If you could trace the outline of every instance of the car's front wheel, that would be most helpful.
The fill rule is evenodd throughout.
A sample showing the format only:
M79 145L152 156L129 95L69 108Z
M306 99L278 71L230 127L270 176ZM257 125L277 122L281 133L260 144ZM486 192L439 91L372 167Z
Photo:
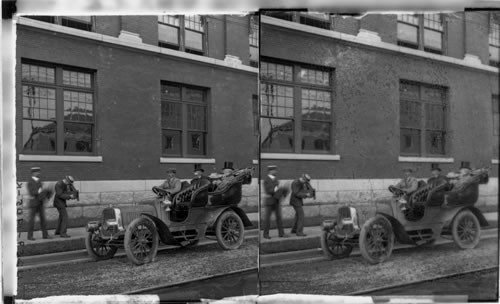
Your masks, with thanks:
M329 231L322 231L321 238L321 245L323 253L326 259L330 260L344 258L349 256L352 251L353 247L351 244L347 244L343 243L341 239L338 238Z
M462 249L471 249L475 247L479 243L480 239L480 225L479 221L475 215L469 210L461 210L455 217L452 223L452 234L454 242Z
M244 240L244 227L243 222L239 216L233 210L228 210L223 213L219 218L216 223L216 235L217 241L221 248L227 250L231 250L239 248L242 244Z
M381 263L391 255L394 244L394 233L391 224L388 219L381 215L377 215L371 218L363 225L359 238L359 245L362 256L368 261L373 264Z
M106 241L101 239L96 231L89 231L85 239L85 242L88 255L94 260L96 261L100 260L104 260L112 258L115 254L118 248L115 246L107 244Z
M159 238L156 227L152 221L144 217L139 217L132 221L127 228L124 240L124 245L126 253L130 261L137 265L147 264L153 260L157 253L159 242Z

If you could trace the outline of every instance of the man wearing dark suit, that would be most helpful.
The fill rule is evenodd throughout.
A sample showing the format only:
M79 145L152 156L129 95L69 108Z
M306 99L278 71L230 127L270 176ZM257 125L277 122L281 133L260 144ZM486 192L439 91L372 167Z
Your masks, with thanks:
M304 221L303 200L305 198L313 197L306 185L311 179L308 174L303 174L301 177L293 181L291 185L291 189L290 204L294 208L295 212L295 219L293 227L290 233L296 233L297 236L307 236L303 232Z
M438 164L436 163L432 163L431 166L431 173L432 177L428 179L427 184L432 188L434 188L444 184L448 183L448 179L443 175L441 173L441 169L440 169Z
M59 235L63 238L68 238L71 236L67 235L68 216L66 208L67 208L67 199L75 199L75 194L72 194L70 188L69 190L69 185L74 183L74 178L70 176L66 176L63 180L57 182L55 186L55 194L53 206L58 210L59 216L58 223L57 227L55 231L55 235Z
M209 179L202 173L204 173L204 169L202 168L201 164L195 164L194 167L194 175L195 177L191 180L190 184L195 186L195 188L199 188L199 187L207 184L210 183Z
M276 176L277 172L277 166L268 166L268 175L264 179L264 187L265 197L264 201L265 209L265 215L263 229L263 237L270 240L269 232L271 215L274 211L276 218L277 226L279 234L279 237L285 237L282 221L281 211L280 200L283 196L286 196L284 189L279 187L279 181Z
M28 193L30 197L28 201L28 206L30 209L28 220L28 240L34 241L36 239L33 237L34 225L34 221L36 214L39 214L42 233L44 239L50 238L47 231L46 227L45 218L44 201L49 196L46 191L42 190L42 183L40 178L41 172L40 166L31 168L32 176L28 182L27 187Z

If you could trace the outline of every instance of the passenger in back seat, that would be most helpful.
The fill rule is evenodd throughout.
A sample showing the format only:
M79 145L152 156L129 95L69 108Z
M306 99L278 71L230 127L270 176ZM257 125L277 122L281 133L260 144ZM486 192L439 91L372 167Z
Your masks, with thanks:
M448 179L443 175L441 173L441 169L440 169L438 164L436 163L432 163L431 166L431 173L432 177L428 179L427 184L432 188L434 188L444 184L448 183Z

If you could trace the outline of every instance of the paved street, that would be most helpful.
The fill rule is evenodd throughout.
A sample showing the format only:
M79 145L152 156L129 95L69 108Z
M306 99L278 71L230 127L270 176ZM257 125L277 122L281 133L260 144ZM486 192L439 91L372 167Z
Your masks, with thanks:
M470 250L459 250L454 243L449 243L427 247L415 247L394 251L390 259L380 265L369 265L360 255L354 255L346 259L331 261L320 259L310 259L261 268L259 276L261 281L261 294L270 294L278 292L289 293L333 294L337 295L354 293L375 288L380 288L391 285L417 282L439 276L443 276L466 271L475 270L498 266L498 242L496 238L482 239L477 248ZM441 291L444 286L440 286Z
M23 299L60 295L107 294L114 294L131 292L135 290L169 284L173 284L199 278L253 267L257 267L257 254L258 250L256 237L245 241L238 250L227 251L223 250L216 244L186 248L178 248L158 253L156 261L147 265L137 266L132 265L126 257L119 257L105 261L76 263L19 271L18 276L18 298Z

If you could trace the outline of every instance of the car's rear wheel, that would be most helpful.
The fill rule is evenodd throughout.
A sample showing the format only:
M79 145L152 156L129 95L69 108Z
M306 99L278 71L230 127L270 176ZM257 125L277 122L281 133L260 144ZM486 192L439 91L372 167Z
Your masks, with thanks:
M452 223L452 234L454 242L462 249L471 249L476 247L480 240L480 225L479 221L475 215L469 210L461 210L455 217Z
M139 217L132 221L127 228L124 241L124 245L126 253L130 261L137 265L147 264L153 260L157 253L159 242L159 238L156 227L152 221L144 217Z
M359 245L362 256L368 261L373 264L381 263L391 255L394 244L394 233L391 224L388 219L381 215L377 215L371 218L363 225L359 238Z
M104 260L112 258L115 254L118 248L115 246L106 244L106 241L101 239L96 231L89 231L85 239L85 242L88 255L94 260L96 261L100 260Z
M233 210L228 210L221 214L219 218L216 223L216 236L218 243L220 247L226 250L231 250L236 249L240 247L244 240L244 227L243 222L239 216Z
M330 231L322 231L321 238L321 245L323 253L326 259L330 260L344 258L349 256L352 251L353 246L349 244L342 243L342 240L333 235Z

